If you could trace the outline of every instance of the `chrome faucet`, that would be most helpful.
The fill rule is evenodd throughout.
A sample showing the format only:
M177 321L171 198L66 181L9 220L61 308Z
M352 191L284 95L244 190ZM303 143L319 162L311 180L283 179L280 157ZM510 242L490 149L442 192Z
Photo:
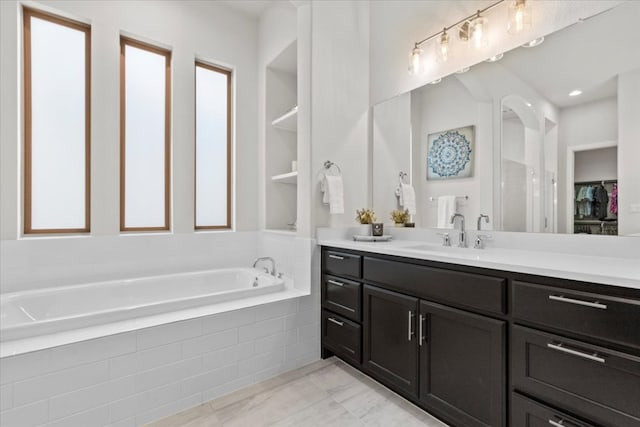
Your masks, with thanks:
M489 216L484 214L480 214L477 220L477 230L480 231L482 230L482 219L484 218L486 219L486 223L489 223L490 221Z
M274 259L270 257L259 257L261 258L257 258L253 264L253 268L256 268L256 265L261 261L269 261L271 264L271 268L270 270L265 267L265 269L270 275L275 276L276 276L276 264Z
M462 248L466 248L467 246L465 227L465 219L463 215L459 213L455 213L455 214L451 216L451 218L450 222L455 225L455 221L456 217L461 219L460 224L459 241L458 246Z

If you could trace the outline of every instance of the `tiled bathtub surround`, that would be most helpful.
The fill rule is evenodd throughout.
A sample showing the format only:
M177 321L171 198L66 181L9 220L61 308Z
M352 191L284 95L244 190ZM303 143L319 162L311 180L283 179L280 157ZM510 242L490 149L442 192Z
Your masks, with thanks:
M18 426L131 426L144 424L308 363L319 358L319 292L313 292L310 296L130 332L0 359L0 423L3 427Z

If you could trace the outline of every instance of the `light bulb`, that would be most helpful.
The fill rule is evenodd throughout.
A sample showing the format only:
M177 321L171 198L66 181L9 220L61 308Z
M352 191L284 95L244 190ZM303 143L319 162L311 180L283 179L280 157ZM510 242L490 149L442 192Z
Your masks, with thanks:
M451 56L451 42L449 34L447 33L445 29L441 35L437 40L435 47L437 60L441 62L446 62Z
M526 0L515 0L509 5L508 14L508 27L507 29L509 34L518 34L531 27L531 2L527 2Z
M479 12L477 17L471 21L470 28L470 38L472 41L474 47L478 49L485 48L488 44L488 19L485 17L480 17Z
M414 75L421 73L422 69L422 58L421 58L423 51L419 48L417 43L410 53L410 57L409 74Z

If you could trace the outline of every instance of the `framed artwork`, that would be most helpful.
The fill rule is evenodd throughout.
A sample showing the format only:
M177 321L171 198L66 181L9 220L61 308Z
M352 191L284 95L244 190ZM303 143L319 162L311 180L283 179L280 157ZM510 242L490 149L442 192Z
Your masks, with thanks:
M442 180L460 178L467 178L473 176L473 160L474 140L475 126L467 126L436 133L429 134L427 140L427 180Z

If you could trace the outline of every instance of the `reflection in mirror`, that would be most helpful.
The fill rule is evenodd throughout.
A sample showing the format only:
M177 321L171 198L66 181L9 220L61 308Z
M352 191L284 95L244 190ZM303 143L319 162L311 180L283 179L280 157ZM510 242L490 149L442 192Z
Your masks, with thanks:
M635 30L635 17L640 16L640 2L625 2L607 11L547 36L541 45L531 48L518 48L506 53L501 61L476 64L469 72L450 75L437 84L429 84L375 106L373 118L373 182L374 208L381 218L400 206L394 192L400 170L408 173L416 194L417 212L413 219L418 227L438 227L439 201L444 196L469 196L468 200L458 197L454 210L463 214L472 225L480 214L490 215L491 223L482 225L505 231L640 235L640 168L636 165L640 155L640 54L640 33ZM474 138L469 144L471 151L471 176L428 177L430 145L436 136L448 131L473 125ZM439 161L458 161L454 149Z

